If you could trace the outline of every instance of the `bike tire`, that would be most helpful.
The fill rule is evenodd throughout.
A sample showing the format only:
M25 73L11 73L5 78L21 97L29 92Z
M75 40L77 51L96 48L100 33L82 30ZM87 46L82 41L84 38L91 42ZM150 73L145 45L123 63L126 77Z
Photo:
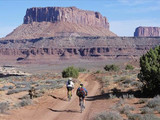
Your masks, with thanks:
M82 113L84 109L84 105L82 97L80 100L80 112Z

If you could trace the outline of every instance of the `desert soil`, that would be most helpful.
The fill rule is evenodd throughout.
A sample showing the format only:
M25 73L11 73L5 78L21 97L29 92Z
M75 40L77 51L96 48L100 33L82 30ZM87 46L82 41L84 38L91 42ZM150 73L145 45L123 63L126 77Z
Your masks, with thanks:
M79 101L77 96L76 95L76 90L78 86L77 84L74 90L72 98L70 102L67 99L66 95L66 91L65 87L50 92L44 96L36 100L34 100L34 104L33 105L24 107L9 111L8 114L3 116L2 118L5 120L68 120L87 120L91 119L94 115L102 111L107 109L114 101L112 101L112 103L106 101L104 105L104 99L103 101L99 99L100 100L92 99L97 96L98 96L100 89L100 84L96 81L95 80L96 76L89 74L81 74L79 78L80 81L84 83L85 86L88 91L88 97L85 104L86 108L83 112L84 113L80 113Z

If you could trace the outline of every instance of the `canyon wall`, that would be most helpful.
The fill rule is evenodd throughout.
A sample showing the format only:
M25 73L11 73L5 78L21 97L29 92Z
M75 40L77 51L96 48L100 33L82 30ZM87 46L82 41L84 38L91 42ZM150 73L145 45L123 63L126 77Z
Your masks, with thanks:
M16 57L17 62L18 61L29 60L29 59L38 61L43 59L50 58L51 61L63 59L101 59L105 60L110 59L137 59L142 55L146 53L150 48L154 48L155 46L160 44L160 38L154 37L150 38L140 37L142 38L126 37L96 37L58 37L44 38L25 40L20 41L18 40L9 40L1 41L0 44L0 56L5 56Z
M98 12L89 11L81 10L75 7L45 7L43 8L31 8L27 9L26 14L24 18L24 24L28 24L34 22L61 22L67 22L79 24L84 25L90 26L101 27L108 29L109 29L109 24L106 17L104 17Z
M140 27L136 28L135 33L134 31L134 36L137 37L160 37L160 27Z

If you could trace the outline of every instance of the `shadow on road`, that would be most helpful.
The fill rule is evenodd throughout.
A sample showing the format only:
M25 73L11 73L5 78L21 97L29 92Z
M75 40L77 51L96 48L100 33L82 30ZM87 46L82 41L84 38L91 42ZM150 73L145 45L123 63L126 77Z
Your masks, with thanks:
M105 94L93 96L90 96L86 97L86 101L91 101L105 99L109 99L109 93L105 93Z
M140 92L139 90L137 91L130 90L125 92L117 90L118 89L112 89L112 92L104 93L99 95L91 96L86 97L86 101L90 101L99 100L108 99L113 96L117 97L118 98L125 98L127 96L128 97L132 96L138 98L147 98L149 97L145 95Z
M68 101L66 99L54 96L55 95L48 95L55 99L58 99L62 101Z
M48 108L50 111L55 112L67 112L76 113L80 113L80 111L74 110L56 110L49 108Z
M0 78L3 78L13 76L24 76L24 75L12 74L8 74L4 75L3 73L0 73Z

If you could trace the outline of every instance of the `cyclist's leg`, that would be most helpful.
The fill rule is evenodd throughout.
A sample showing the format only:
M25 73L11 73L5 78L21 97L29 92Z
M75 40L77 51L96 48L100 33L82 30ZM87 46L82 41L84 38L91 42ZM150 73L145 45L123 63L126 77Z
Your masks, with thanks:
M72 88L70 88L71 95L72 97Z
M70 95L72 96L72 88L70 86L68 89Z
M85 97L83 97L83 104L85 108Z
M81 101L79 96L79 98L79 105L80 107L80 103Z
M67 98L69 94L69 88L67 86Z

